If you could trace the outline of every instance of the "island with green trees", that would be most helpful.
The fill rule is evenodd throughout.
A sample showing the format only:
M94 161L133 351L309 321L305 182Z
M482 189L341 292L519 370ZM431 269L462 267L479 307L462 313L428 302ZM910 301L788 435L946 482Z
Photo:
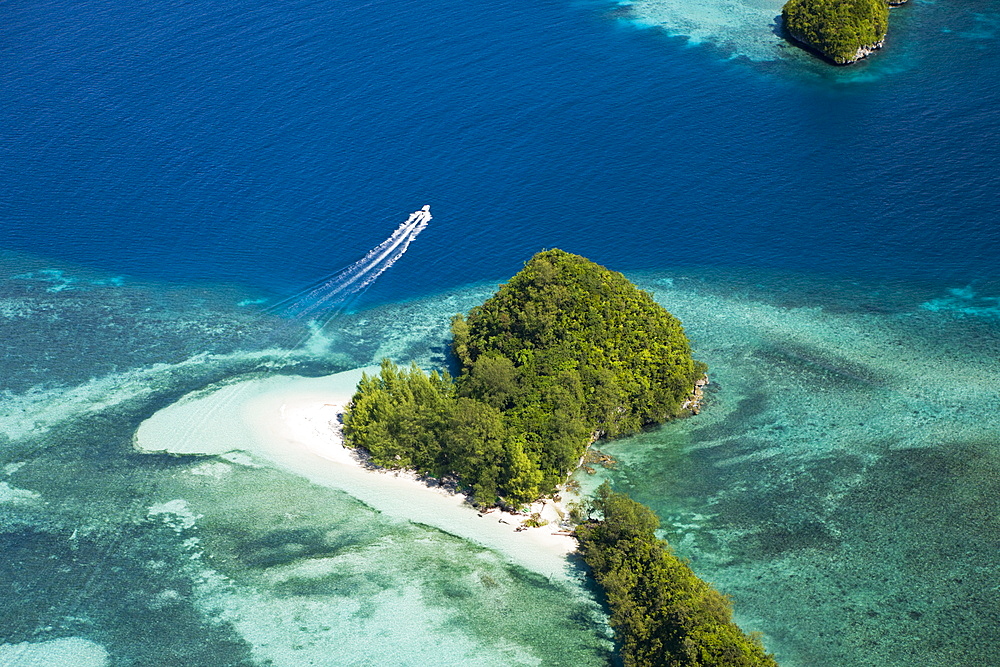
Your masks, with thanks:
M581 257L557 249L538 253L488 301L452 321L453 349L462 369L456 380L435 372L429 375L414 366L403 370L385 360L377 377L364 376L344 418L345 443L366 450L374 464L390 468L407 468L432 477L454 477L482 508L498 505L516 507L550 493L575 470L589 444L602 437L618 437L685 414L684 403L707 368L692 358L691 348L680 321L622 276Z
M372 464L389 469L411 469L429 477L451 479L477 506L517 508L555 491L579 465L590 444L601 438L616 438L690 413L707 366L693 359L690 345L679 320L621 275L579 256L556 250L539 252L489 300L452 320L453 351L461 369L457 378L411 366L403 369L385 359L377 376L364 375L343 417L345 444L365 450ZM604 484L586 510L576 512L575 533L581 556L606 595L623 662L628 667L777 667L756 636L746 636L732 621L729 600L699 578L654 532L659 523L653 512Z
M788 36L795 41L817 52L834 63L841 65L853 63L865 57L883 46L888 27L889 3L885 0L788 0L782 10L783 25ZM901 4L902 0L898 0L893 4Z

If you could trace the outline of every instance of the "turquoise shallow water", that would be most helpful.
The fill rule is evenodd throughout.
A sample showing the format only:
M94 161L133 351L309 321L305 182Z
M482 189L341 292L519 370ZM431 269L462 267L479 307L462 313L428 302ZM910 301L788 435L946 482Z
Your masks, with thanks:
M4 642L111 656L112 664L422 664L556 664L608 664L611 648L604 614L582 581L559 585L503 562L502 557L441 532L379 515L348 497L239 457L175 457L133 453L131 435L142 419L194 389L266 372L331 372L388 356L432 366L444 363L448 317L486 298L493 283L340 315L307 354L292 358L251 350L270 340L268 320L238 304L247 294L108 285L97 275L52 292L49 277L5 281L1 305L8 324L34 328L39 349L50 349L63 319L75 324L82 350L114 323L128 331L145 330L173 354L170 363L143 361L126 352L104 354L109 371L83 381L83 368L61 360L63 379L4 394L0 500L5 559ZM883 285L802 275L703 271L647 272L630 276L684 321L700 356L712 366L709 399L702 415L602 447L618 459L618 469L580 480L589 488L605 476L661 514L665 535L701 574L734 598L738 619L747 630L759 630L785 666L988 664L995 660L997 523L1000 331L991 286Z
M406 306L345 317L337 335L351 334L357 346L335 345L333 353L304 353L305 361L253 350L274 339L258 332L269 320L236 305L242 295L191 290L151 295L147 288L109 286L80 278L67 288L49 292L49 275L7 281L1 303L11 326L38 325L31 337L48 350L65 325L80 331L78 346L96 345L112 325L153 336L171 352L171 362L144 363L127 352L104 354L110 371L81 382L70 353L60 360L64 377L23 391L7 390L0 407L4 443L0 453L0 521L4 549L2 622L4 644L28 647L53 661L67 651L82 662L99 649L110 655L111 665L277 665L456 664L608 664L611 646L602 610L583 584L558 583L508 564L498 555L434 529L383 516L346 495L256 464L247 456L179 457L136 453L132 448L133 433L142 419L193 390L271 372L332 372L387 353L378 340L398 344L401 355L421 349L436 355L452 299L422 305L434 317L431 336ZM455 297L466 307L479 289ZM150 296L163 297L164 307L152 308ZM241 333L244 352L231 350ZM25 351L9 365L25 364Z
M973 306L972 288L939 295L927 285L889 294L861 281L816 283L792 276L759 276L720 285L704 279L644 276L641 282L686 323L702 358L711 365L712 386L703 414L603 448L618 459L619 468L606 476L661 514L664 535L706 577L737 600L737 618L768 633L768 644L784 665L923 665L992 664L1000 660L994 641L1000 596L994 581L1000 544L1000 449L1000 336L993 299L982 298Z

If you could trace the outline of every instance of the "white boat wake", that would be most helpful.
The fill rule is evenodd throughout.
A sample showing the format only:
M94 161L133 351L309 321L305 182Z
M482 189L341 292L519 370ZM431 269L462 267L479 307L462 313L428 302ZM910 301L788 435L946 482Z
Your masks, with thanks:
M432 218L429 205L413 213L385 240L367 252L362 258L343 269L322 279L291 296L270 306L267 311L282 317L285 322L269 332L258 348L271 349L269 368L283 367L287 361L309 347L309 341L329 324L343 308L403 256L411 243L427 225ZM241 390L225 394L225 399L211 404L194 415L187 425L182 437L192 437L218 416L217 412L231 403L242 400ZM283 340L288 332L298 330L304 323L311 330L290 347L272 348L270 343Z
M269 310L300 319L322 314L335 308L362 291L393 265L407 250L410 244L427 225L432 218L429 205L424 205L422 209L413 213L383 242L370 250L364 257L347 267L323 279L294 295L272 306Z

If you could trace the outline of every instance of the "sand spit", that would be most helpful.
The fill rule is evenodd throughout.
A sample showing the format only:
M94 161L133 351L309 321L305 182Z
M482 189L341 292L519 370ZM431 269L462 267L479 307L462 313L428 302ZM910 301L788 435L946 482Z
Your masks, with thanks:
M431 487L411 474L367 469L353 452L342 445L339 416L351 398L362 372L377 373L378 367L368 367L319 378L280 376L228 385L210 393L196 392L161 410L142 423L135 436L135 447L141 451L187 454L222 455L243 451L260 464L272 465L328 487L342 490L377 510L391 516L429 525L495 550L514 563L551 578L566 578L570 572L566 555L576 548L573 537L557 534L560 509L551 501L536 504L530 511L539 511L551 524L535 528L523 528L524 516L501 512L479 513L460 495L439 487Z

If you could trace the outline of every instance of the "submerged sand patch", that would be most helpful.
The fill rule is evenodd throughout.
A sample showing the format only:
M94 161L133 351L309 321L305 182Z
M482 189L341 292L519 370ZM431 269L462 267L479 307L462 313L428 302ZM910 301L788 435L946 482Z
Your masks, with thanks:
M76 637L69 637L40 642L24 642L16 644L0 644L0 663L6 667L102 667L108 664L109 655L103 647L85 639Z
M784 0L715 0L711 2L693 3L682 0L634 0L620 5L627 8L626 19L639 26L657 28L672 36L685 37L691 45L710 44L733 57L744 57L754 61L771 61L781 59L785 42L776 28Z

